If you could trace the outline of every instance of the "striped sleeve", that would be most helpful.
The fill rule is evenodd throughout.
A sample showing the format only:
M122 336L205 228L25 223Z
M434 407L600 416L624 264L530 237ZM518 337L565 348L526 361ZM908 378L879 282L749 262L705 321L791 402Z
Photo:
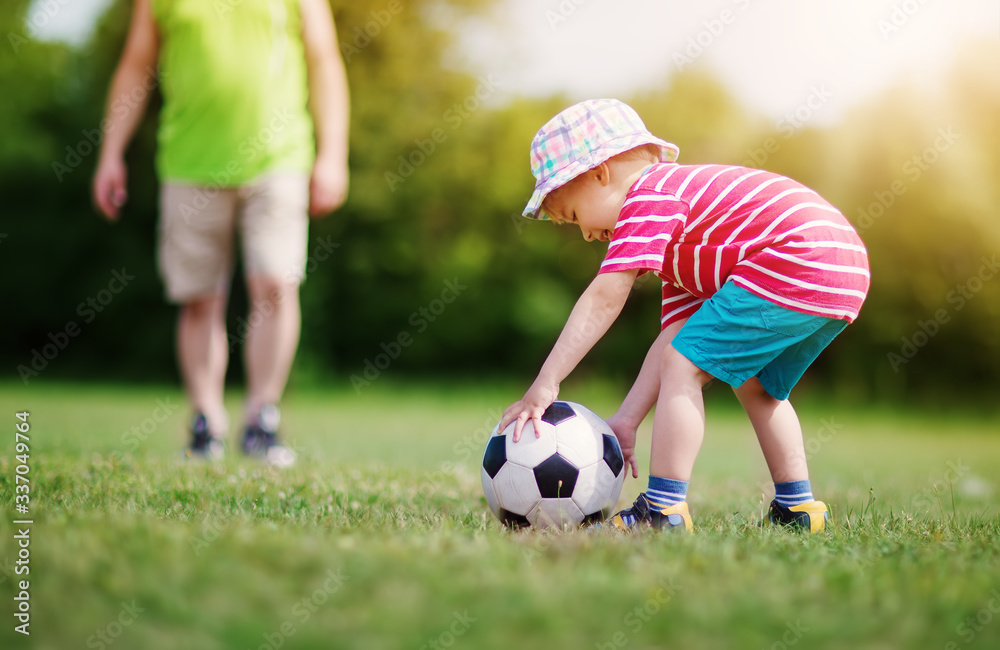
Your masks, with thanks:
M694 314L706 298L695 296L670 282L664 281L662 288L661 331L676 321L688 318Z
M688 212L688 205L675 197L651 192L630 194L624 204L608 247L608 252L600 268L600 273L634 270L660 272L663 267L667 246L681 234Z

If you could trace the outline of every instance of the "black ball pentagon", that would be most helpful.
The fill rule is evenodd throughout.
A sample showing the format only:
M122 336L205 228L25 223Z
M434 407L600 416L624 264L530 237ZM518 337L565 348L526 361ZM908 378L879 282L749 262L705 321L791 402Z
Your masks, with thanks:
M493 436L489 441L484 455L483 466L490 478L495 478L498 473L506 461L506 436Z
M571 463L557 453L551 456L534 468L534 474L540 493L543 498L571 497L578 477L578 469Z
M560 401L556 401L551 404L542 415L541 420L553 426L555 426L568 419L576 416L576 413L568 403Z
M605 462L612 471L616 478L624 466L623 455L616 437L605 434L603 435L604 449L603 457Z

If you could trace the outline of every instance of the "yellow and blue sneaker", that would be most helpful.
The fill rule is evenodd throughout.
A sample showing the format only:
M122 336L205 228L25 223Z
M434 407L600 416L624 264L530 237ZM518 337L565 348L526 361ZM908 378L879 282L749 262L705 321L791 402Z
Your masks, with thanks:
M825 523L828 518L828 510L823 502L814 500L798 505L787 507L781 505L774 499L769 506L768 519L772 524L797 527L813 533L823 532L825 528Z
M663 508L659 508L650 503L644 494L640 494L631 507L616 514L610 519L610 523L616 528L623 531L631 531L643 524L654 529L677 529L693 532L693 524L686 500Z

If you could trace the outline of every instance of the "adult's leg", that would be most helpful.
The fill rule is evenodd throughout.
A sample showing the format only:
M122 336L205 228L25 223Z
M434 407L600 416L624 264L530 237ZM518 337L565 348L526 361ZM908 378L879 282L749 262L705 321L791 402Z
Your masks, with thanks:
M177 330L177 355L186 393L194 410L206 417L209 433L220 438L227 433L228 419L223 402L223 389L228 356L225 316L228 288L232 271L236 194L234 190L201 187L193 185L165 183L161 191L161 207L158 263L170 301L180 305Z
M252 420L264 405L278 403L283 393L299 340L301 321L298 282L260 275L247 276L247 285L250 298L250 309L247 321L248 331L244 347L245 364L247 375L246 417Z
M228 359L228 346L225 321L226 295L215 294L202 296L188 300L180 308L177 331L177 353L186 393L194 410L206 416L210 432L216 436L223 436L228 428L228 420L223 400L224 382Z
M253 424L264 405L277 404L282 397L298 344L301 324L299 285L306 271L306 253L308 234L308 175L295 173L274 173L263 176L242 190L244 197L242 228L246 279L250 303L244 347L244 357L248 381L245 420Z

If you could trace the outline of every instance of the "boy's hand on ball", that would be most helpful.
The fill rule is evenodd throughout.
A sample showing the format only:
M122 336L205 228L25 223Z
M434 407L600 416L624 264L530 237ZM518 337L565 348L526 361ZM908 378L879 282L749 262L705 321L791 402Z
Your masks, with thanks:
M529 419L532 423L536 438L540 436L541 418L547 408L554 402L558 395L558 384L553 385L541 384L536 380L522 399L509 407L504 411L498 431L503 431L512 422L516 423L512 439L515 443L519 441L523 427Z
M606 421L617 437L626 464L630 467L633 478L638 478L637 460L635 454L635 447L637 428L623 417L616 413L616 414L607 419Z

